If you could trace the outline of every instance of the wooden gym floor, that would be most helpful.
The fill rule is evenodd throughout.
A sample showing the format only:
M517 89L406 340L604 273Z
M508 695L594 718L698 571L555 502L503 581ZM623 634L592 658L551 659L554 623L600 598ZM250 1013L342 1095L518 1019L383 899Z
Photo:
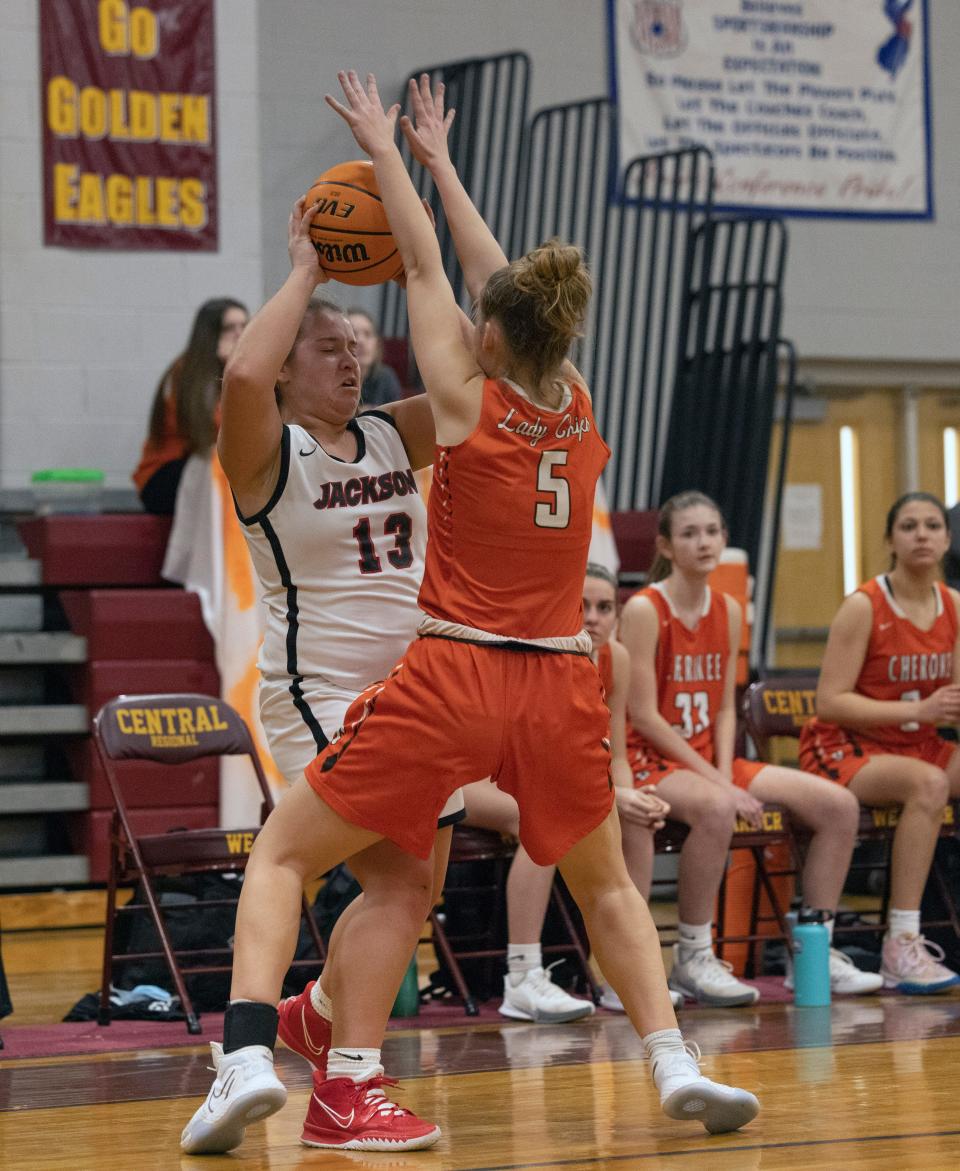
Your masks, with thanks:
M210 1086L206 1046L64 1058L0 1060L0 1166L6 1171L150 1171L169 1168L376 1169L410 1168L431 1171L524 1171L667 1168L730 1171L751 1168L955 1169L960 1166L960 993L932 998L872 997L838 1001L826 1011L773 1004L733 1010L687 1009L680 1018L684 1033L702 1046L707 1074L755 1090L764 1104L760 1118L739 1134L710 1137L696 1124L676 1123L660 1115L639 1042L625 1018L606 1013L568 1026L539 1026L520 1023L390 1033L383 1048L388 1073L402 1079L398 1100L441 1124L444 1138L430 1151L392 1154L327 1152L303 1147L297 1142L310 1091L308 1068L300 1058L278 1046L278 1070L291 1094L282 1112L249 1130L243 1145L227 1157L181 1157L176 1143L181 1128ZM16 1011L0 1027L54 1021L97 983L98 929L11 930L11 906L3 899L4 957Z

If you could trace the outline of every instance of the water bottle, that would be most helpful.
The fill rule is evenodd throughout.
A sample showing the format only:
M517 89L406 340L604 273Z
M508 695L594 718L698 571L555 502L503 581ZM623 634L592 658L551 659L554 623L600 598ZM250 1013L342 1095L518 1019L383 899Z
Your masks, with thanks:
M417 959L416 954L414 954L404 976L394 1005L391 1011L391 1017L408 1017L417 1015L419 1011L419 993Z
M830 941L829 933L820 912L801 910L792 929L794 978L794 1001L797 1006L812 1007L830 1006L831 1001L829 963Z

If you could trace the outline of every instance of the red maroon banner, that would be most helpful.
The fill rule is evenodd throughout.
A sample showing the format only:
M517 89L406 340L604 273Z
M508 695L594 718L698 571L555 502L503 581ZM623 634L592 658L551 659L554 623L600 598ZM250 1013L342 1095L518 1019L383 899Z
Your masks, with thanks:
M213 0L40 0L44 160L44 240L47 245L108 249L212 251L217 249L214 28Z

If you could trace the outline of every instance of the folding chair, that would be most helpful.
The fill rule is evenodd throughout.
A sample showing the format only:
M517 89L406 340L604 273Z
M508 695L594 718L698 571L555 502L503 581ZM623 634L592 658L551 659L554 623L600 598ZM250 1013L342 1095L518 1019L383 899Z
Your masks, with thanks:
M654 559L659 516L658 509L613 511L610 515L611 527L620 561L619 582L621 602L645 584L647 574Z
M743 698L743 715L747 730L761 760L769 760L770 740L780 737L798 738L805 721L814 716L818 671L793 671L770 675L750 685ZM879 862L853 863L851 870L865 869L880 870L884 873L884 885L876 923L859 923L844 929L844 933L868 932L878 934L885 931L890 894L890 868L892 844L899 813L899 808L861 807L858 842L875 841L883 843L883 857ZM956 903L940 866L935 858L929 874L938 890L947 914L946 920L924 920L922 926L934 928L950 927L960 939L960 917ZM957 833L960 802L952 801L944 807L940 837L954 837Z
M508 950L499 943L505 932L506 898L505 894L507 873L516 850L515 844L493 831L456 825L452 835L450 863L490 862L490 877L486 882L454 886L449 877L444 891L472 897L489 913L484 928L469 934L453 934L448 931L442 907L432 909L430 916L433 941L449 970L468 1015L477 1015L479 1011L476 997L469 987L459 962L464 960L505 958ZM595 1003L599 1002L600 991L589 964L589 956L580 939L565 892L556 877L551 892L551 903L566 942L542 945L542 955L572 955Z
M755 944L780 939L789 941L789 929L784 908L772 880L796 872L796 846L787 812L781 805L765 804L763 814L763 827L757 828L738 820L730 845L731 852L746 850L750 852L754 866L746 933L728 923L728 887L729 873L725 873L718 892L716 926L717 955L723 959L726 947L736 944L748 944L746 975L752 975L755 968ZM689 831L685 824L668 819L663 828L655 833L654 853L668 855L680 852ZM794 864L790 869L773 868L766 857L767 848L785 845ZM676 926L660 924L661 947L671 946L675 941ZM761 894L765 895L771 911L768 915L762 911ZM654 879L653 885L673 884L673 879ZM776 923L776 930L761 931L761 924Z
M156 877L213 872L238 872L244 870L255 837L274 804L254 743L242 718L228 704L214 696L187 694L122 695L104 704L93 720L93 738L109 785L114 805L110 833L110 854L99 1024L110 1024L109 996L114 964L164 957L185 1014L188 1033L201 1033L201 1027L181 971L179 959L203 958L200 965L187 968L190 975L230 971L230 962L214 962L214 957L233 954L225 948L174 949L154 885ZM218 829L176 830L161 834L137 835L123 794L122 761L149 760L175 766L204 756L245 755L250 758L263 799L259 825L247 830ZM117 886L141 882L149 914L158 933L162 951L114 954L114 931L117 914L143 909L142 904L117 907ZM302 910L318 959L295 960L295 965L322 965L326 952L310 907L303 896ZM200 900L189 905L196 908L236 904L236 899Z

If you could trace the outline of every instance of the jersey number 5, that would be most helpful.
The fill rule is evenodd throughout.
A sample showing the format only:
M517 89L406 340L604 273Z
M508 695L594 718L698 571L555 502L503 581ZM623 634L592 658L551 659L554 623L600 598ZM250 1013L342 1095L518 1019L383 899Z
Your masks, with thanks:
M388 516L384 524L384 536L394 536L394 548L387 551L387 558L391 565L398 569L409 568L413 562L413 555L410 545L412 526L411 518L406 513L393 513ZM357 540L360 554L359 565L361 574L374 574L382 572L381 560L377 554L371 536L371 528L369 519L363 516L357 523L352 532L353 537Z
M570 519L570 491L568 482L560 475L555 475L555 469L565 467L569 453L565 450L542 451L537 474L537 492L551 496L551 502L538 502L535 507L535 523L538 527L560 529L568 527Z

